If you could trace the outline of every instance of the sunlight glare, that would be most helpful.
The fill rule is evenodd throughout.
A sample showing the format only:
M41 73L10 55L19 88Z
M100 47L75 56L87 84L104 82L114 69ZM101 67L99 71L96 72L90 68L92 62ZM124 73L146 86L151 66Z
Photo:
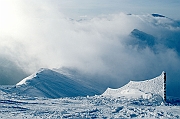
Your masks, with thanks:
M8 0L0 0L0 29L1 33L10 33L15 30L18 24L18 17L15 5L12 4L14 3Z

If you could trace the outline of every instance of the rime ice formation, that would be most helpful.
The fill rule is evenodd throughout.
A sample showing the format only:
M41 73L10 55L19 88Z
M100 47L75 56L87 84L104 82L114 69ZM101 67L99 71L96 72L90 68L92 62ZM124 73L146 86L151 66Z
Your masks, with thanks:
M129 83L122 87L117 89L113 89L109 88L101 95L105 96L109 96L116 97L125 96L129 96L133 97L142 96L146 98L152 97L151 96L151 94L156 94L160 95L164 100L164 72L165 74L164 70L161 75L155 78L149 80L141 81L130 81Z

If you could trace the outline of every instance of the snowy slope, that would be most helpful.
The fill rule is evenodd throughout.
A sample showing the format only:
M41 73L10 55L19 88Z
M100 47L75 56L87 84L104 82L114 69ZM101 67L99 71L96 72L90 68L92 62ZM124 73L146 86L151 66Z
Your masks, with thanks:
M16 86L12 88L7 91L9 93L15 93L19 95L21 95L33 97L43 97L52 98L67 97L84 96L91 95L100 94L99 90L96 88L96 89L90 84L84 81L80 80L73 79L71 76L65 75L55 71L56 70L44 69L40 69L39 71L24 79L18 83L17 84Z
M148 98L148 99L152 97L152 95L156 94L162 96L160 97L164 98L164 72L161 72L163 73L159 76L155 78L149 80L141 81L130 81L129 83L122 87L117 89L113 89L109 88L101 95L106 96L110 96L115 97L126 96L137 97L141 97Z
M168 119L178 119L180 116L180 107L171 105L165 106L167 105L162 105L159 101L139 99L125 98L124 97L116 98L99 96L85 97L80 97L52 99L30 98L25 98L19 97L16 95L4 95L4 97L0 97L0 118L5 119L25 119L23 118L32 119L30 118L39 119L68 119L89 119L93 118L102 119L109 119L118 118L122 119L137 118L153 119L157 118ZM0 94L1 96L1 91Z

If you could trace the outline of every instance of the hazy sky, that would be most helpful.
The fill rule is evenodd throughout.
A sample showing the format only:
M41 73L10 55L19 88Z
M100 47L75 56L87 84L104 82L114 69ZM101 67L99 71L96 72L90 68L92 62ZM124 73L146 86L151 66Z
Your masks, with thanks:
M84 16L85 15L89 16L93 15L106 14L112 14L122 12L136 14L142 14L159 13L171 18L178 19L180 19L180 15L178 14L176 14L180 12L180 8L179 10L180 1L178 0L150 0L152 1L146 0L140 0L136 1L130 0L65 0L60 0L57 5L62 12L70 16L75 17L79 16L80 15Z
M180 21L171 20L174 19L180 19L180 10L179 8L180 4L179 0L163 0L157 1L139 0L135 2L131 0L62 0L0 0L0 84L15 84L23 78L43 67L48 68L53 68L68 67L75 68L85 73L94 75L98 74L110 77L107 82L115 82L111 84L121 85L126 83L130 80L139 80L151 78L160 75L163 70L167 71L169 80L168 86L172 88L168 93L172 95L176 95L172 93L175 89L177 91L180 84L179 78L180 64L180 48L178 44L180 43ZM136 39L131 36L131 33L135 28L146 33L154 36L156 40L156 44L153 46L142 46L145 44L137 44ZM158 13L173 19L162 18L155 18L150 15L152 13ZM131 13L134 15L126 15Z

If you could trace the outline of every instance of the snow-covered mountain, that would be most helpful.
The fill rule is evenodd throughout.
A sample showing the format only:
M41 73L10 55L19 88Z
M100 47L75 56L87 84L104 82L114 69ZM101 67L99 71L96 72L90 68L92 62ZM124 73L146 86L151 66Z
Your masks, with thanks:
M134 29L130 34L131 37L135 39L130 40L129 44L128 42L129 45L138 46L138 49L143 49L147 47L148 47L153 50L154 50L154 46L156 43L156 38L154 36L144 32L137 29Z
M165 17L165 16L155 13L153 13L152 16L155 17Z
M57 71L43 68L37 72L24 79L18 83L17 82L16 86L8 90L9 93L15 93L22 96L37 97L57 98L62 97L71 97L92 95L99 94L102 92L100 87L99 89L94 85L89 82L85 81L84 81L81 79L74 79L73 76L64 72L64 74L61 73Z

